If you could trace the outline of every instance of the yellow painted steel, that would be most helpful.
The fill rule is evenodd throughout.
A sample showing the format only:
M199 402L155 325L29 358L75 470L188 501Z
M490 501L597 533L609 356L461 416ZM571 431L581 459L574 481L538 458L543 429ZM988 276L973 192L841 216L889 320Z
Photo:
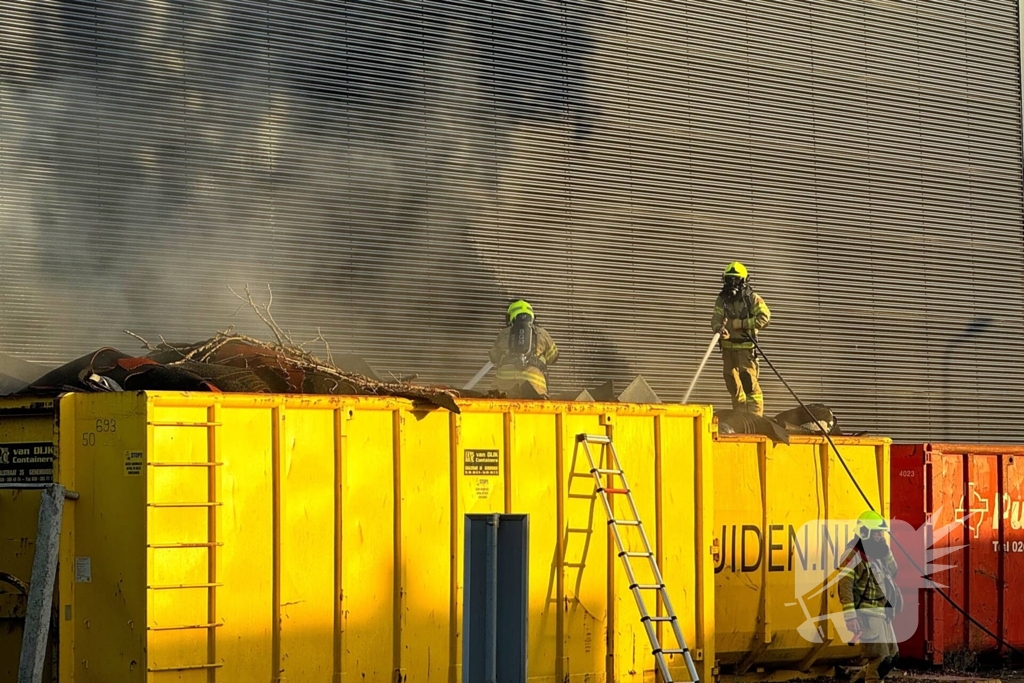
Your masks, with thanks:
M528 671L531 681L652 681L654 662L617 558L609 553L608 525L581 452L574 457L575 436L582 432L613 437L702 677L710 679L715 656L712 520L711 413L707 407L462 400L460 416L393 398L126 393L64 396L57 415L30 427L59 440L58 480L81 496L66 506L58 598L61 615L61 681L395 681L461 681L464 515L481 512L527 513L530 517ZM14 542L0 545L0 569L28 573L31 557L20 544L33 537L39 496L3 493L4 539L13 531ZM0 431L30 428L26 419L0 413ZM489 451L488 468L467 467L467 452ZM7 635L0 633L0 652L16 651ZM686 678L681 658L670 663L677 676Z
M0 490L0 567L0 571L11 575L18 582L0 581L0 681L17 681L18 674L22 628L28 598L24 591L29 582L35 550L35 542L41 493L37 491L20 491ZM8 400L0 409L0 444L54 443L56 434L52 401L26 400ZM0 474L6 474L10 458L0 458ZM48 680L52 677L51 658L47 657L48 663L43 677ZM70 503L65 509L65 515L69 514Z
M823 584L853 532L844 522L855 520L867 507L824 437L791 437L790 445L776 444L757 436L718 436L713 444L718 490L714 508L715 586L716 652L726 674L751 674L763 667L807 671L816 665L859 657L861 648L848 645L835 620L821 620L827 636L819 643L810 642L798 630L805 621L842 612L835 589L817 596L813 586L819 576ZM889 438L835 438L837 447L873 506L889 515ZM836 520L826 525L817 520Z

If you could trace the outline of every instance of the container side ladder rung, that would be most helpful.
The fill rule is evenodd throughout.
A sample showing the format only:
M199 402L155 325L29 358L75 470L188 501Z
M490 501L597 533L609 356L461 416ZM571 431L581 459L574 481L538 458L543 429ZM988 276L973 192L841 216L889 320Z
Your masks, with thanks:
M699 683L699 678L689 649L685 641L680 624L671 602L655 555L643 526L640 516L611 438L604 435L591 435L582 433L577 435L574 460L581 444L595 485L595 492L600 498L605 509L619 557L622 561L629 587L636 601L642 623L648 636L659 673L665 683L674 683L668 668L666 655L682 655L691 681ZM631 558L647 557L654 578L652 583L641 583L637 581ZM627 551L619 527L636 527L644 551ZM666 616L649 615L643 595L644 590L656 592L665 608ZM661 622L671 623L673 634L678 644L678 648L663 648L655 624ZM625 496L631 518L617 518L610 498L613 494ZM622 485L613 487L602 480L602 476L618 477ZM601 446L601 452L596 460L590 448L591 443Z
M224 624L220 622L215 623L195 624L180 624L165 626L157 625L147 626L148 630L153 631L179 631L186 630L209 629L220 628Z
M148 503L148 507L157 508L201 508L218 507L222 506L222 503L217 501L197 501L193 502L154 502Z
M218 469L225 464L218 459L219 428L223 423L216 418L219 413L219 407L209 407L207 421L149 421L150 427L201 428L207 431L206 460L170 461L151 461L146 464L153 468L205 468L207 472L204 478L204 495L196 496L191 500L151 502L147 505L152 509L206 509L206 541L189 541L173 543L150 543L147 547L156 549L208 548L206 581L154 584L147 586L151 590L201 590L207 593L207 623L190 623L166 625L153 624L146 628L150 631L185 631L206 630L208 663L171 666L156 666L146 669L150 673L172 673L188 671L206 670L208 683L215 683L217 670L224 665L216 662L217 652L216 631L224 625L217 615L217 590L223 585L218 579L216 570L218 561L217 550L225 544L219 539L218 509L224 505L218 498Z
M223 663L206 663L199 664L172 666L156 666L147 668L147 673L170 673L186 671L203 670L215 670L224 667Z

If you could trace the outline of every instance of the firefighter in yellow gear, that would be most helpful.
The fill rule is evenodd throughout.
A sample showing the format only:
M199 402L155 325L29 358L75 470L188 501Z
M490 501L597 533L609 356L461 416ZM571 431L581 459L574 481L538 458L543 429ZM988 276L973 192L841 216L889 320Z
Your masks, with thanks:
M731 262L725 269L722 276L723 288L716 300L711 323L712 330L721 334L720 346L723 360L723 375L732 399L732 407L737 410L745 410L757 415L763 415L763 395L759 382L759 364L753 340L757 337L758 332L770 323L770 312L764 300L750 288L748 269L740 262Z
M507 325L499 334L489 354L490 359L497 369L495 387L509 398L548 398L547 368L558 360L559 349L550 334L536 324L533 308L527 301L517 300L508 307L506 314Z
M894 615L902 610L903 600L895 580L899 568L887 542L888 524L881 515L873 511L865 511L856 522L857 535L847 546L840 564L838 591L847 628L855 639L864 645L859 670L850 680L878 683L890 672L899 656L897 639L893 626Z

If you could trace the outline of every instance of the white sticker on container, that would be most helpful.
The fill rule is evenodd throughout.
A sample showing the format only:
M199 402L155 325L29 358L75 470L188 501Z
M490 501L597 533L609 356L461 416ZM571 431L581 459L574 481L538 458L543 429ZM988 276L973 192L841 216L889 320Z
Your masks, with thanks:
M474 483L474 491L477 499L484 500L489 499L493 486L492 479L488 478L477 478Z
M143 465L143 452L130 451L125 453L124 470L125 476L141 476Z
M91 557L87 556L80 556L75 558L75 572L74 574L76 583L90 583L92 578L91 561Z

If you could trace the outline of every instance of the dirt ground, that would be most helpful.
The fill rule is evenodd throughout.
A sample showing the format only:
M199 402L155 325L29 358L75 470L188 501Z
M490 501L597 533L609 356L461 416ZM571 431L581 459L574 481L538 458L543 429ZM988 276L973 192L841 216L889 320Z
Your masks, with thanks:
M1019 669L979 668L975 670L965 672L921 669L898 669L889 675L886 679L890 683L996 683L1024 683L1024 670Z

